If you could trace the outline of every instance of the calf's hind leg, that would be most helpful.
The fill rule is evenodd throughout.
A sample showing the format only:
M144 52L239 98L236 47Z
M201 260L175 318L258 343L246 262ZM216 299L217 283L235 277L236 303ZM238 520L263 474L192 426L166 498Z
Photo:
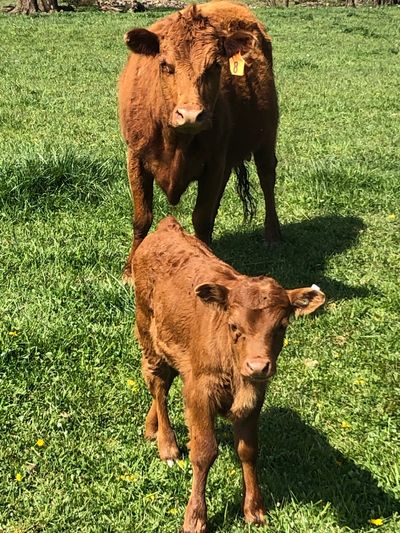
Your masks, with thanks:
M148 359L144 355L142 363L144 377L153 399L152 403L146 418L145 427L145 437L151 439L156 439L158 447L159 455L162 460L174 460L180 458L180 453L177 444L175 435L170 423L167 408L167 400L168 392L174 378L177 374L175 370L163 363L156 366L150 364Z

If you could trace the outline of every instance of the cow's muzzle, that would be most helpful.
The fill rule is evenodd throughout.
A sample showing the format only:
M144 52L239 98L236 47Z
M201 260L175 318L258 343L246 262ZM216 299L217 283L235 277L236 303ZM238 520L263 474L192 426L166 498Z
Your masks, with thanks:
M181 106L178 106L174 109L170 123L173 128L183 133L197 133L210 128L211 122L208 114L202 106L198 105L185 105Z

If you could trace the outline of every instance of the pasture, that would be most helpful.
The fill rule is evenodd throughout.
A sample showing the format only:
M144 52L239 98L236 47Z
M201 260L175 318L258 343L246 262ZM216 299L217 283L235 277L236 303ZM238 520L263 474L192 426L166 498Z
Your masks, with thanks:
M0 16L0 382L0 532L175 532L180 528L191 482L179 381L170 392L170 414L185 456L172 470L158 459L155 444L143 440L143 423L150 399L141 377L140 352L133 337L134 295L120 280L131 239L131 208L125 166L125 148L119 134L116 103L116 80L127 56L122 34L132 26L147 25L162 13L114 15L89 12L28 18ZM277 201L285 242L279 249L267 250L262 246L262 207L253 222L245 225L232 178L215 223L214 251L238 269L250 275L269 273L287 288L317 283L329 298L318 316L292 322L261 417L259 473L269 514L268 532L400 531L400 271L399 89L400 12L397 8L257 9L273 37L275 72L281 107ZM227 533L253 530L241 521L241 471L234 453L230 425L221 419L217 428L220 454L210 473L207 491L210 530ZM173 211L158 188L155 195L155 220L172 212L190 232L194 186Z

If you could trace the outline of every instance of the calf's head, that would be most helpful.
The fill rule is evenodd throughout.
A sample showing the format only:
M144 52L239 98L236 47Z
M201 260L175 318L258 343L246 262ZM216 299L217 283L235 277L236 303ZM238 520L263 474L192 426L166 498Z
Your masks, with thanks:
M158 76L170 127L182 133L195 134L211 127L214 107L218 96L222 64L238 52L245 53L253 46L255 39L251 33L241 30L224 35L220 35L205 16L194 5L166 19L164 24L157 32L139 28L128 31L125 36L125 42L134 53L152 57L158 66Z
M197 296L207 304L217 306L223 317L222 321L228 333L233 352L235 356L237 368L243 377L255 381L264 381L275 374L277 358L282 348L285 334L291 315L303 315L311 313L323 304L326 296L320 291L312 288L302 288L290 290L284 290L273 278L261 277L238 283L230 288L222 284L206 283L197 286L195 290Z

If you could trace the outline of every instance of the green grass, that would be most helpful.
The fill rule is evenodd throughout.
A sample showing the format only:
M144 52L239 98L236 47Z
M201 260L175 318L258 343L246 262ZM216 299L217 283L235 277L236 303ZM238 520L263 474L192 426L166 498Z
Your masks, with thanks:
M140 374L140 352L132 334L135 298L120 280L131 237L131 208L125 169L125 153L118 129L115 82L127 56L122 37L129 26L149 24L159 14L127 15L82 13L35 17L0 17L0 316L0 532L75 532L178 531L189 493L191 476L189 462L171 469L158 460L155 446L143 440L143 422L150 398ZM288 288L317 282L329 299L322 314L293 323L263 410L261 425L260 478L270 512L268 532L318 532L373 531L369 519L383 517L382 532L400 531L400 407L399 176L399 9L297 9L258 10L273 36L275 67L281 107L277 196L285 243L277 250L264 250L261 237L262 209L252 224L244 227L233 182L229 185L214 228L216 253L247 274L270 273ZM230 425L219 421L220 455L210 474L207 492L211 532L251 531L242 521L240 468L233 452ZM179 381L171 391L170 412L181 446L186 440ZM188 230L195 193L193 186L174 212ZM156 191L155 220L172 211L160 191ZM35 445L39 438L46 440L43 448Z

